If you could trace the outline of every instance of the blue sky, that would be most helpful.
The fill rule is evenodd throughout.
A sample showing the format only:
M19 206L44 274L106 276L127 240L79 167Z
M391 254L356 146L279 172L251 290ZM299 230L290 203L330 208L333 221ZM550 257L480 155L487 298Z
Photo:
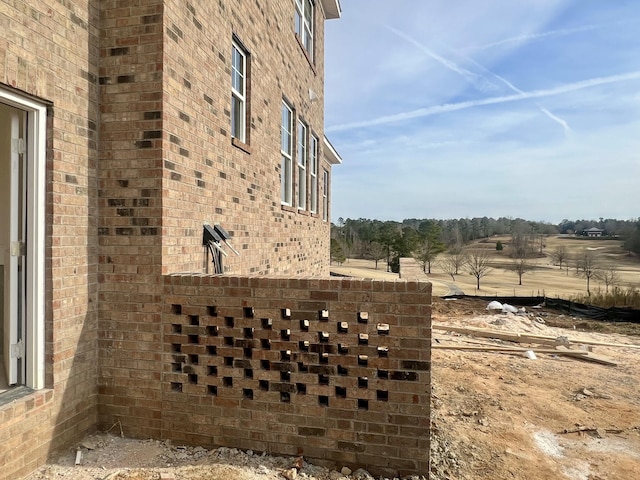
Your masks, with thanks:
M556 223L564 219L637 218L640 214L640 4L638 0L341 0L342 18L325 22L325 133L344 160L332 173L332 221L340 217L402 220L407 218L516 217Z

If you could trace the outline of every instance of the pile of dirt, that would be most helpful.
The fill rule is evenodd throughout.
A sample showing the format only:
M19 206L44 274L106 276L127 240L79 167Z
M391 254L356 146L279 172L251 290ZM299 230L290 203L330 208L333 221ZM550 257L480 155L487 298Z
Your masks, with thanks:
M606 334L598 323L542 308L520 310L517 314L487 311L487 301L467 298L447 301L434 297L432 320L439 328L433 330L431 434L431 480L481 480L485 479L594 480L636 478L640 467L640 399L637 394L637 380L640 376L640 341L619 324L608 324ZM151 440L133 440L111 435L97 435L85 439L79 446L81 461L76 465L77 450L72 450L33 473L27 480L60 479L99 480L269 480L273 479L344 480L369 480L374 478L364 470L339 472L312 465L298 458L277 457L225 448L210 450ZM609 365L581 362L580 355L571 357L553 353L539 353L530 357L523 351L494 351L514 347L541 352L540 345L504 340L516 334L560 339L570 349L588 349L590 355L608 360ZM502 338L480 337L462 332L482 329L500 332ZM443 326L457 328L458 332L444 330ZM472 352L460 348L473 347Z

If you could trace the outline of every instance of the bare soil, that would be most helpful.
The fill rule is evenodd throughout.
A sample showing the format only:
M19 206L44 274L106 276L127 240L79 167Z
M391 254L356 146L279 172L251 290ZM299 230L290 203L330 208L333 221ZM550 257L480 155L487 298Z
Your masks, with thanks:
M640 398L637 394L637 380L640 376L640 342L638 325L606 324L580 318L566 316L545 308L529 309L523 314L487 312L485 300L467 299L446 301L434 296L432 319L434 323L569 338L571 348L581 348L581 341L612 343L617 346L591 346L593 353L617 362L618 366L605 366L553 354L537 353L535 361L522 352L506 353L441 349L442 346L522 346L536 350L538 346L435 330L432 354L432 417L431 478L437 480L559 479L582 480L627 479L636 478L640 469ZM117 426L111 433L88 437L77 447L81 453L80 465L75 465L76 449L72 449L32 474L27 480L59 479L162 480L230 479L239 480L298 478L323 480L372 479L365 471L358 471L347 475L303 462L296 466L296 458L273 457L254 452L173 445L168 442L120 438Z

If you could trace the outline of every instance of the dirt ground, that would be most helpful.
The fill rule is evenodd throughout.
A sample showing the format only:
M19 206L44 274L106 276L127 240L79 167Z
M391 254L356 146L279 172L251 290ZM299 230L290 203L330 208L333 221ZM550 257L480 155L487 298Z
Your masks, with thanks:
M432 320L434 324L463 327L478 327L512 333L525 333L559 338L573 349L588 348L579 342L613 343L617 346L591 345L592 353L616 362L617 366L589 363L569 357L539 352L539 345L515 343L434 329L432 359L432 417L431 478L435 480L561 479L582 480L625 479L637 478L640 467L640 398L637 393L637 380L640 374L640 338L640 325L606 324L568 316L543 308L530 308L519 314L487 311L487 302L473 299L445 300L434 297ZM227 449L207 450L200 447L188 447L152 440L134 440L120 438L117 426L110 434L88 437L78 447L81 453L81 465L75 466L76 450L71 450L31 475L28 480L67 478L81 480L209 480L226 479L241 480L297 478L324 480L372 479L365 471L339 473L305 463L292 470L297 460ZM497 347L520 346L538 351L531 360L525 352L508 353L443 349L447 346Z

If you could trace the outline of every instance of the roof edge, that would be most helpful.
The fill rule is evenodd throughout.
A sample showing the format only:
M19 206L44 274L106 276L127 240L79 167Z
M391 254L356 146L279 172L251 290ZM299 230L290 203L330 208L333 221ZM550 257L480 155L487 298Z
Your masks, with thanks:
M336 150L325 135L324 138L324 155L331 165L337 165L342 164L342 159Z
M322 0L322 4L325 14L325 19L336 19L341 17L341 11L340 0Z

